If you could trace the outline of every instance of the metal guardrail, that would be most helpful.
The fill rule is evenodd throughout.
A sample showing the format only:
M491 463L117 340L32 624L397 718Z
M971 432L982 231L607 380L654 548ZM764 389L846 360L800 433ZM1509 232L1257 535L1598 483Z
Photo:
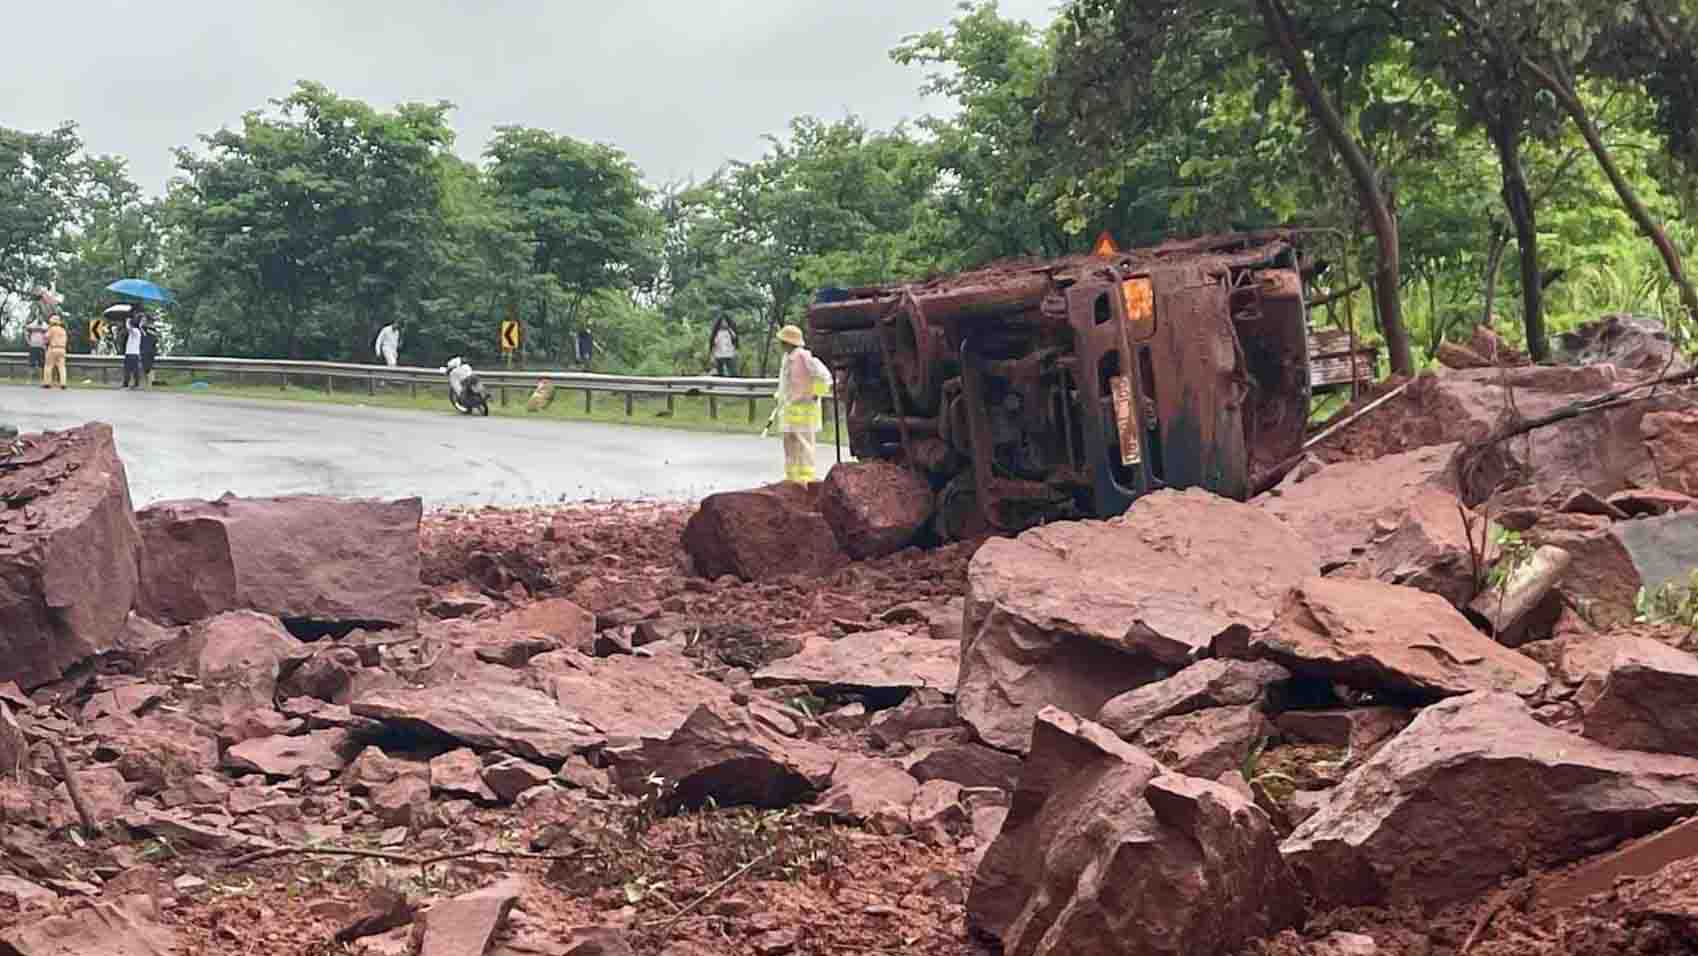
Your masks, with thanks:
M548 382L560 390L584 392L585 412L590 411L596 392L624 395L627 416L633 414L636 397L666 397L669 412L679 396L708 398L710 418L718 420L721 401L746 402L749 422L756 421L760 401L770 399L777 387L777 378L725 378L706 376L648 377L581 372L494 370L478 369L478 376L504 406L509 402L509 391L519 389L522 399L540 382ZM232 378L238 385L261 384L320 384L329 392L352 389L376 396L379 386L407 386L415 398L420 388L447 390L446 374L435 368L269 359L250 359L191 356L159 356L154 363L154 371L205 373ZM119 355L68 354L67 372L109 383L121 377L123 360ZM0 370L9 380L29 372L27 352L0 352Z

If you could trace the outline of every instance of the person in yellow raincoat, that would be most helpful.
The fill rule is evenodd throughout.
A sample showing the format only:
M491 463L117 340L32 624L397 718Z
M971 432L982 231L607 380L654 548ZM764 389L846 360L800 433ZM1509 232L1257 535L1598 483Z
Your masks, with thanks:
M820 399L831 393L831 371L805 347L802 330L794 325L785 325L776 336L786 350L780 367L774 420L781 428L785 458L785 480L804 484L817 480L815 459L817 436L824 426Z

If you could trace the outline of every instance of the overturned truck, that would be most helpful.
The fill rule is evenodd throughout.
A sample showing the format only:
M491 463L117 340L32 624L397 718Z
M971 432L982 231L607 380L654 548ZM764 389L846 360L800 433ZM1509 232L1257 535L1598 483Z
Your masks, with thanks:
M823 291L809 311L810 340L817 355L837 372L840 404L855 457L897 461L926 474L938 494L936 530L946 540L988 531L1015 531L1054 519L1119 515L1140 495L1162 488L1200 487L1241 500L1256 478L1300 451L1309 409L1310 377L1302 271L1293 234L1281 231L1172 242L1112 255L1006 265L909 284Z

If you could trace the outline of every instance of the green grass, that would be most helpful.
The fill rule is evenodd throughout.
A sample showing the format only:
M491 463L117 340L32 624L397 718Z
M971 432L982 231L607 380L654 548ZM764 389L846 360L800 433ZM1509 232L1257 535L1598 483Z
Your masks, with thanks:
M624 394L597 392L586 412L583 391L557 390L551 406L534 414L526 410L530 389L509 388L505 407L500 402L499 390L492 389L491 416L569 421L589 421L616 424L744 434L758 434L774 407L771 399L758 399L752 423L747 399L719 399L717 419L710 416L710 401L705 397L673 396L670 410L665 396L632 396L629 416ZM246 384L202 376L205 388L194 388L186 373L156 373L154 390L215 399L220 397L378 407L437 414L455 414L448 403L445 385L419 385L416 391L405 385L379 386L373 395L364 382L337 381L335 391L327 392L322 384L310 385L298 380L286 388L273 384ZM85 386L82 375L74 373L72 387L113 387L96 381ZM828 416L821 438L822 444L830 445L834 431ZM16 368L6 381L23 383Z

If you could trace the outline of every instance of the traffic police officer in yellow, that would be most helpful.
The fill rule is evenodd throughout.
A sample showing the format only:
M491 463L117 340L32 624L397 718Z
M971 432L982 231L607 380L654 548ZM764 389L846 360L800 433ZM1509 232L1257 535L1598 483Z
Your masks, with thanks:
M817 435L824 427L820 398L831 393L831 371L805 347L802 330L794 325L785 325L776 336L784 346L786 353L780 367L779 382L775 398L778 403L774 418L781 427L785 457L785 478L789 481L805 483L817 480L815 460Z

